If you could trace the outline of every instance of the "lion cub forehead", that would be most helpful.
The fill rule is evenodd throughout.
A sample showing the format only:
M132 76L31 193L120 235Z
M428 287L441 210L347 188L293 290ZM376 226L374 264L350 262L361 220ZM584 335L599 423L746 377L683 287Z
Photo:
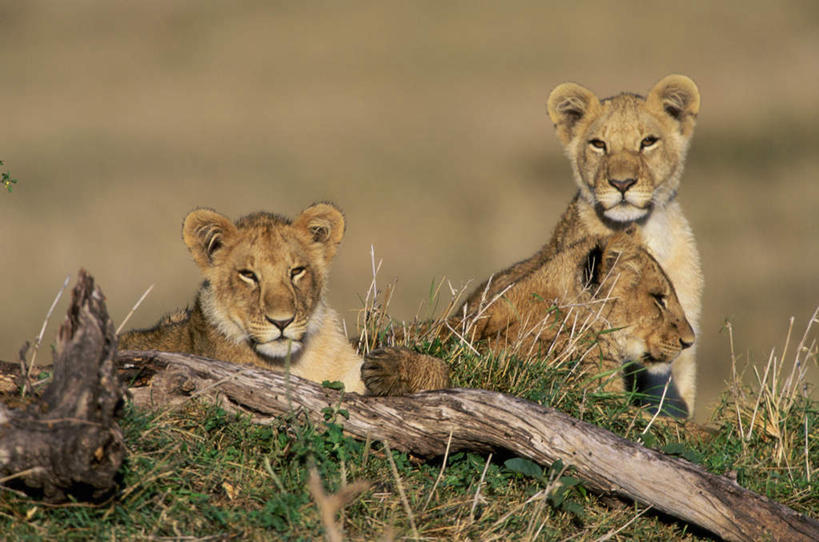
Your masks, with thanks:
M240 218L235 222L240 235L239 245L244 253L243 257L257 264L262 262L273 263L279 262L288 263L292 261L305 259L307 250L306 246L307 240L304 233L293 227L290 219L276 214L264 212L259 212Z
M604 105L602 113L599 117L590 127L594 133L610 142L616 139L621 139L624 143L641 139L649 132L659 132L661 126L657 119L645 106L645 101L641 96L629 94L623 94L612 98L608 98Z

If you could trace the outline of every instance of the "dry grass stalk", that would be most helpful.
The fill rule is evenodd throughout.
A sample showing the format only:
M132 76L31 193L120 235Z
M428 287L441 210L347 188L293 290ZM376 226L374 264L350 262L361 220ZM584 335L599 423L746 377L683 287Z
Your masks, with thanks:
M657 407L656 411L645 428L642 430L641 434L646 434L649 430L661 412L667 393L669 387L673 379L674 378L670 376L666 382L663 391L659 404Z
M475 493L470 511L470 521L474 521L475 517L475 512L480 500L481 500L480 491L485 479L486 474L492 458L493 453L490 453L487 458L485 465L478 483L477 488Z
M393 459L389 444L385 439L384 444L386 453L390 467L396 483L399 494L410 524L414 539L419 541L419 537L413 513L403 487L397 468Z
M630 520L619 527L596 539L595 542L605 542L609 540L625 529L635 521L647 512L653 508L649 505L643 509L633 516Z
M41 329L35 341L31 359L27 364L25 361L25 356L21 354L20 358L22 373L25 377L22 392L23 397L30 388L31 373L35 364L37 354L50 318L63 293L67 287L70 281L70 275L67 275L62 286L57 293L48 311L42 324Z
M422 508L422 512L426 510L440 482L443 477L446 467L450 449L452 440L453 431L451 429L448 439L446 449L443 457L441 469L425 502Z
M133 306L129 312L120 324L115 333L119 335L122 330L135 312L144 300L154 288L155 284L151 284L141 296Z
M325 539L329 542L343 542L343 532L336 520L336 515L341 512L344 508L370 487L370 482L363 480L357 480L349 484L344 483L336 494L328 494L324 489L319 475L315 466L311 466L309 470L308 489L316 502L319 512L322 524L325 530Z
M811 337L815 324L819 323L819 307L812 315L800 340L792 353L790 351L793 331L794 319L790 319L781 355L777 355L775 349L771 351L761 376L757 367L753 365L753 370L756 381L748 394L745 390L739 374L732 368L733 380L731 384L737 423L743 443L749 442L757 429L776 441L774 457L777 465L785 463L790 473L791 467L788 458L793 457L794 447L801 445L802 437L794 432L785 430L787 420L796 414L794 407L801 394L807 396L808 392L806 379L809 365L819 363L819 350L816 339ZM811 468L807 442L813 437L808 433L806 416L804 445L806 476L811 477ZM734 353L731 327L728 325L732 364L734 366L736 357ZM792 355L792 363L789 373L785 371L785 359Z

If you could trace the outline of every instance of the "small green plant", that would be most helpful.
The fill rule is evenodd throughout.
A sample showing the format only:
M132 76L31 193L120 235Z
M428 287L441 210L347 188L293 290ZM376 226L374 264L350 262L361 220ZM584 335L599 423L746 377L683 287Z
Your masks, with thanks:
M3 186L8 192L12 192L12 185L18 183L17 179L11 177L9 172L6 170L0 172L0 182ZM0 159L0 166L4 166L4 162Z

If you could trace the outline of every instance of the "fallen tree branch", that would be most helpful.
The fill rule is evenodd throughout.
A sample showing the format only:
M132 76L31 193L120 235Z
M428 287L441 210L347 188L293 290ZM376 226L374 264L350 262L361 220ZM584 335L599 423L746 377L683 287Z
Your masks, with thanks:
M819 540L819 522L746 489L727 478L711 474L698 465L653 451L596 426L575 419L559 411L504 394L482 390L460 389L429 392L403 397L371 397L341 394L293 376L288 377L269 371L183 354L126 351L119 354L118 367L133 382L130 390L138 407L167 406L197 396L205 396L235 411L246 412L261 422L294 411L303 411L313 422L322 423L324 407L346 408L350 416L343 423L345 431L356 437L382 440L403 451L426 457L443 455L451 438L450 450L491 451L504 449L542 464L550 464L559 459L571 466L590 489L603 493L612 493L647 504L661 511L704 528L728 540Z
M105 308L104 297L91 276L81 270L66 320L58 332L58 351L53 364L53 379L41 398L26 409L14 410L0 403L0 484L52 502L65 501L70 496L82 500L97 500L108 495L115 486L116 478L125 452L121 431L114 419L125 394L112 364L116 349L116 340L112 324Z

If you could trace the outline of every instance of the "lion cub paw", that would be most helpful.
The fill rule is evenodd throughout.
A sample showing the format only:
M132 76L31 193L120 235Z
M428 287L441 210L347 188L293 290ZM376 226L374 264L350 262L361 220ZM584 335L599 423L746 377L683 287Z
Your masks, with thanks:
M418 353L405 347L387 347L371 351L366 355L361 370L361 376L369 394L377 396L413 394L419 391L446 388L450 386L449 368L443 360L427 355Z

